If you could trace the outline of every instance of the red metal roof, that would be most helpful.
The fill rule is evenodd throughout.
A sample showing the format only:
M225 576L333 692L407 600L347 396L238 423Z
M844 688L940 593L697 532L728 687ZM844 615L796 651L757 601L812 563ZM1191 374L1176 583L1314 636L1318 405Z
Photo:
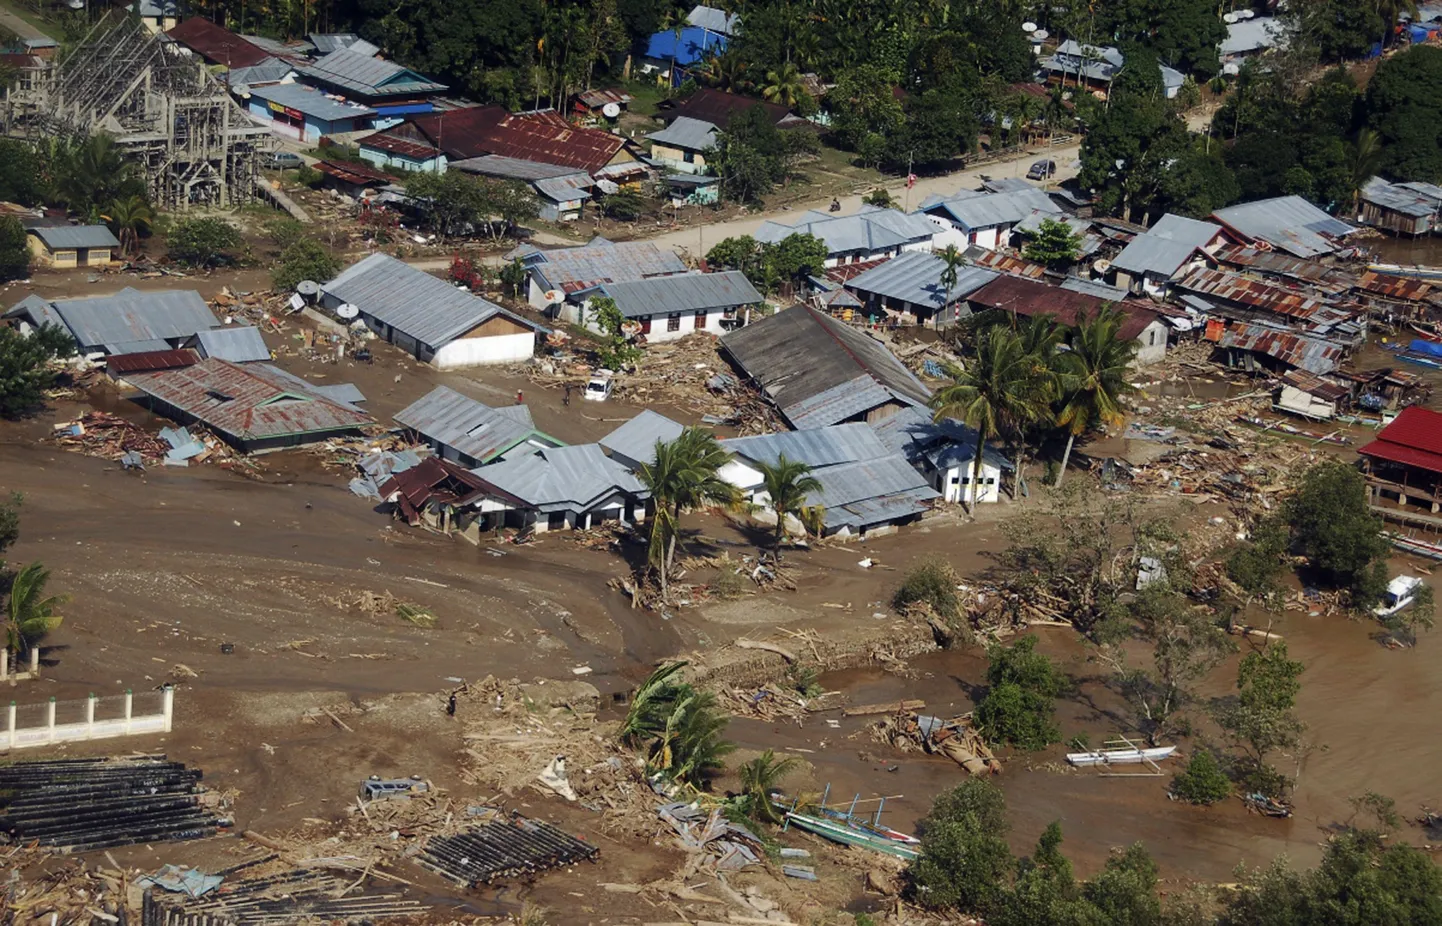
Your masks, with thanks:
M183 368L128 374L124 379L142 391L223 434L242 441L315 433L319 434L358 429L373 422L368 414L305 390L265 369L264 365L239 365L213 357Z
M1361 455L1382 459L1442 474L1442 414L1417 406L1409 406L1394 421L1379 432L1377 439L1359 449Z
M426 142L446 152L448 156L459 159L476 157L489 153L484 144L491 130L510 114L501 106L490 105L451 110L413 117L409 122L387 131L390 136L411 137L414 132L413 140Z
M384 184L394 182L395 178L371 167L352 162L340 163L329 161L320 161L315 166L320 172L352 184L361 185L376 183Z
M180 368L193 365L199 361L199 357L194 351L185 349L129 353L109 356L107 360L108 371L112 373L133 373Z
M593 173L607 166L625 144L625 139L605 131L576 127L553 111L513 114L498 106L481 106L414 117L409 125L388 130L384 136L425 142L442 150L451 158L464 159L491 154L573 168Z
M437 457L428 457L414 467L394 474L377 488L381 497L387 499L392 497L411 522L416 523L420 512L428 502L434 501L444 504L464 504L482 495L496 496L520 507L528 507L526 502L497 488L493 484L458 465Z
M182 22L165 33L180 44L193 50L209 61L230 68L250 67L270 59L271 55L238 35L198 15Z
M708 122L725 130L733 117L756 107L763 108L771 118L773 123L780 123L792 114L786 106L710 88L703 88L698 90L674 108L659 114L668 123L678 117L683 116Z
M360 146L393 153L416 160L427 160L441 153L439 149L431 145L397 135L390 131L381 131L360 139L356 142Z
M1045 268L1039 264L997 251L988 250L977 257L973 262L978 266L1017 276L1040 280L1044 276Z
M886 262L890 257L839 265L825 270L825 276L835 282L844 283Z
M1075 326L1079 314L1095 315L1104 305L1114 304L1124 313L1125 318L1118 333L1119 340L1128 341L1136 339L1146 327L1158 319L1159 314L1147 307L1131 301L1112 303L1099 297L1054 286L1017 276L1003 275L967 296L967 301L975 306L1012 312L1027 317L1049 315L1062 325Z
M1431 284L1422 281L1368 271L1358 279L1358 288L1391 298L1409 301L1423 301L1431 291Z

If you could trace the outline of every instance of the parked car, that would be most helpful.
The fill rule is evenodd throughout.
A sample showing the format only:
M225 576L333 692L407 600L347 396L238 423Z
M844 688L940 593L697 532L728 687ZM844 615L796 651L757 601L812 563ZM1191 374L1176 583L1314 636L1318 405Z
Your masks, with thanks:
M263 162L266 167L280 170L301 168L306 163L299 155L285 151L269 152L265 157Z
M1046 180L1052 178L1056 172L1056 164L1054 160L1046 159L1036 161L1032 164L1027 173L1026 178L1032 180Z
M594 401L605 401L611 396L613 385L613 372L605 370L600 370L590 378L583 394L584 399Z
M1421 578L1410 576L1397 576L1391 580L1380 603L1372 610L1377 617L1387 617L1413 604L1417 592L1423 583Z

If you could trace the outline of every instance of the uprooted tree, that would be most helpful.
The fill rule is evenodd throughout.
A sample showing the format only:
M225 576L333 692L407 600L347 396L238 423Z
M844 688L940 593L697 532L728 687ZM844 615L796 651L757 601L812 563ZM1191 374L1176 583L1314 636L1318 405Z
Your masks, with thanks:
M644 754L648 771L673 781L699 787L720 768L721 758L735 749L722 737L729 720L716 704L714 695L678 678L687 662L664 663L638 688L618 735L622 742Z

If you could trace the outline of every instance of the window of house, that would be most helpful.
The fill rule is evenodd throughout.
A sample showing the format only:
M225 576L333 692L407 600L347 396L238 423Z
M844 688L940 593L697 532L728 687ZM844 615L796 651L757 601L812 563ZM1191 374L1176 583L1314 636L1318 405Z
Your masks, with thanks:
M695 152L691 151L683 151L683 158L684 162L690 164L695 162Z
M1149 346L1154 346L1156 341L1156 332L1152 330L1149 334L1148 342Z
M652 319L650 316L646 316L639 319L641 327L641 334L650 334L652 329Z
M706 328L708 311L704 309L697 309L694 314L694 328L699 330Z
M673 332L679 331L681 326L681 313L668 314L667 325L667 332Z

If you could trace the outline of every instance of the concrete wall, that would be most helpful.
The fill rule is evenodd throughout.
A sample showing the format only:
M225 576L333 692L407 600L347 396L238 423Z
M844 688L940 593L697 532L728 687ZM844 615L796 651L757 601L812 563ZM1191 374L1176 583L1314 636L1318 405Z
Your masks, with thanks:
M494 335L485 337L461 338L454 340L437 350L431 362L437 369L448 370L466 367L513 362L529 359L534 353L536 337L534 332L528 331L521 334Z
M1275 408L1316 419L1331 419L1336 413L1335 403L1323 400L1293 386L1284 384L1281 389Z
M1148 325L1138 336L1137 341L1139 347L1136 357L1136 365L1143 366L1160 361L1165 357L1170 329L1162 321L1158 320Z
M698 331L703 331L719 335L726 332L722 325L724 309L715 309L708 312L699 325L694 312L688 311L680 313L678 330L669 331L669 315L659 315L650 317L650 330L644 333L648 343L652 343L675 340ZM588 300L580 304L570 301L563 303L559 313L561 320L584 327L594 332L600 333ZM531 304L543 309L545 304L543 294L533 283L530 295ZM735 314L739 317L744 315L744 308L738 307Z
M998 467L983 463L981 477L981 488L979 495L975 487L970 484L973 473L973 462L968 462L937 472L934 477L933 485L947 502L968 504L997 502L1000 498L1001 471Z
M447 170L448 162L445 153L423 160L417 160L391 152L362 146L358 149L360 158L381 169L396 168L414 172L443 173Z
M653 159L660 161L677 172L694 174L699 173L705 173L706 162L703 154L698 152L688 152L682 149L653 142L651 152Z

